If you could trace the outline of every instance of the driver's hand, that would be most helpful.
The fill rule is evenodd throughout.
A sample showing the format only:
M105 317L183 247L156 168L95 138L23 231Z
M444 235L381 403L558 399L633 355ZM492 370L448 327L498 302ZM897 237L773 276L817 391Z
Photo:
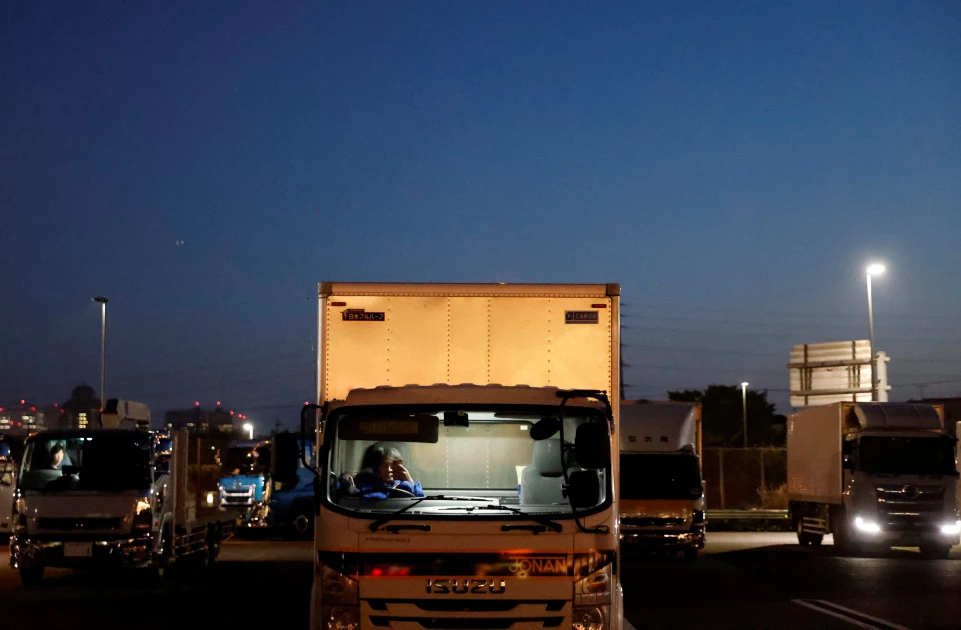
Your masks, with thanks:
M395 478L402 481L407 481L413 484L414 482L412 477L407 469L400 463L395 463L393 466L393 470Z
M351 485L354 486L356 485L353 478L350 474L345 473L341 476L341 480L342 479Z

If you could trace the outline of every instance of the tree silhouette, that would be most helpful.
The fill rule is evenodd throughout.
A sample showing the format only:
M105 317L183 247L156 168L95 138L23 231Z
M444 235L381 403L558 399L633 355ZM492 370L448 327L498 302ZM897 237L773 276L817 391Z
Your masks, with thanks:
M703 442L705 446L739 447L743 444L742 392L738 386L712 384L702 391L698 390L668 391L668 399L672 401L685 402L699 402L702 406ZM775 406L767 401L767 391L747 390L748 446L783 446L785 442L785 417L775 413Z

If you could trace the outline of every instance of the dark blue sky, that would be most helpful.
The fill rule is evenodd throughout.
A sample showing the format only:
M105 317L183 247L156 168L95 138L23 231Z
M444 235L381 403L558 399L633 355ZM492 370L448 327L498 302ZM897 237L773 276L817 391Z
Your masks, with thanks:
M323 280L576 282L621 282L630 395L662 398L666 389L749 380L787 411L787 362L791 344L867 337L866 302L862 268L872 256L885 260L891 272L875 284L878 348L888 351L895 399L918 395L915 383L954 380L926 388L926 395L961 393L961 5L955 2L872 2L704 2L622 3L564 2L55 3L12 1L0 8L0 399L64 400L75 383L99 381L99 294L108 296L108 395L149 402L155 411L219 399L265 423L297 412L273 407L300 403L312 394L316 282Z

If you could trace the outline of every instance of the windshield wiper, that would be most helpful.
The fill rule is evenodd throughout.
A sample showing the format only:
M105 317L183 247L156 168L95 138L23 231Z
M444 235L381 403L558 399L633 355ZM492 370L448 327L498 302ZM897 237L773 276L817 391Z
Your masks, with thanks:
M468 506L464 508L447 508L450 509L463 509L468 512L476 510L496 510L507 511L514 514L523 516L539 524L543 527L540 531L548 530L560 533L563 529L562 525L545 517L529 514L518 508L505 505L484 505L482 506ZM531 529L533 526L515 525L505 525L502 527L502 531L509 531L513 529ZM540 532L532 529L535 534Z
M424 497L420 497L400 509L374 521L370 525L370 530L376 532L379 528L387 523L395 517L407 511L425 501L430 500L455 501L476 501L480 499L465 497L458 497L442 495L429 495Z

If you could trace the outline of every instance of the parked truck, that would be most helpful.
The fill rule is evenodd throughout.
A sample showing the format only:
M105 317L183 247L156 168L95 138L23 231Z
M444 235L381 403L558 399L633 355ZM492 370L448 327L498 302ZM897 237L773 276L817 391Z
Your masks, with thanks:
M248 522L255 507L263 501L266 489L270 444L269 440L239 440L229 442L225 452L221 454L222 466L222 476L218 483L221 504L225 507L241 512L242 523Z
M298 442L296 434L284 432L275 434L269 441L264 441L257 446L257 463L254 470L221 479L221 493L227 503L237 507L243 511L241 522L242 531L284 531L288 537L298 539L310 539L313 533L314 513L315 477L312 466L314 445L312 441ZM307 454L307 466L301 461L300 452Z
M621 549L631 548L657 552L680 553L687 562L694 562L700 549L704 549L706 520L700 460L701 446L701 407L700 403L635 401L622 400L620 411L620 492L619 499Z
M803 409L789 417L787 441L789 513L801 545L820 545L825 534L833 533L835 546L845 553L895 546L918 547L925 557L946 558L952 546L961 543L961 522L958 511L958 477L954 439L944 430L942 406L928 404L843 402Z
M162 577L169 564L185 562L204 567L216 561L221 542L234 531L237 513L221 510L216 489L221 467L214 460L217 449L209 438L192 435L183 429L168 435L137 429L88 429L80 430L46 431L28 438L17 484L10 563L18 571L25 586L40 582L46 568L135 567L156 578Z
M399 284L322 283L319 287L318 403L302 410L302 427L312 421L318 445L314 584L311 602L312 629L395 627L473 628L544 627L601 630L623 626L622 591L619 583L616 491L619 461L611 455L617 428L619 385L619 290L617 285Z

